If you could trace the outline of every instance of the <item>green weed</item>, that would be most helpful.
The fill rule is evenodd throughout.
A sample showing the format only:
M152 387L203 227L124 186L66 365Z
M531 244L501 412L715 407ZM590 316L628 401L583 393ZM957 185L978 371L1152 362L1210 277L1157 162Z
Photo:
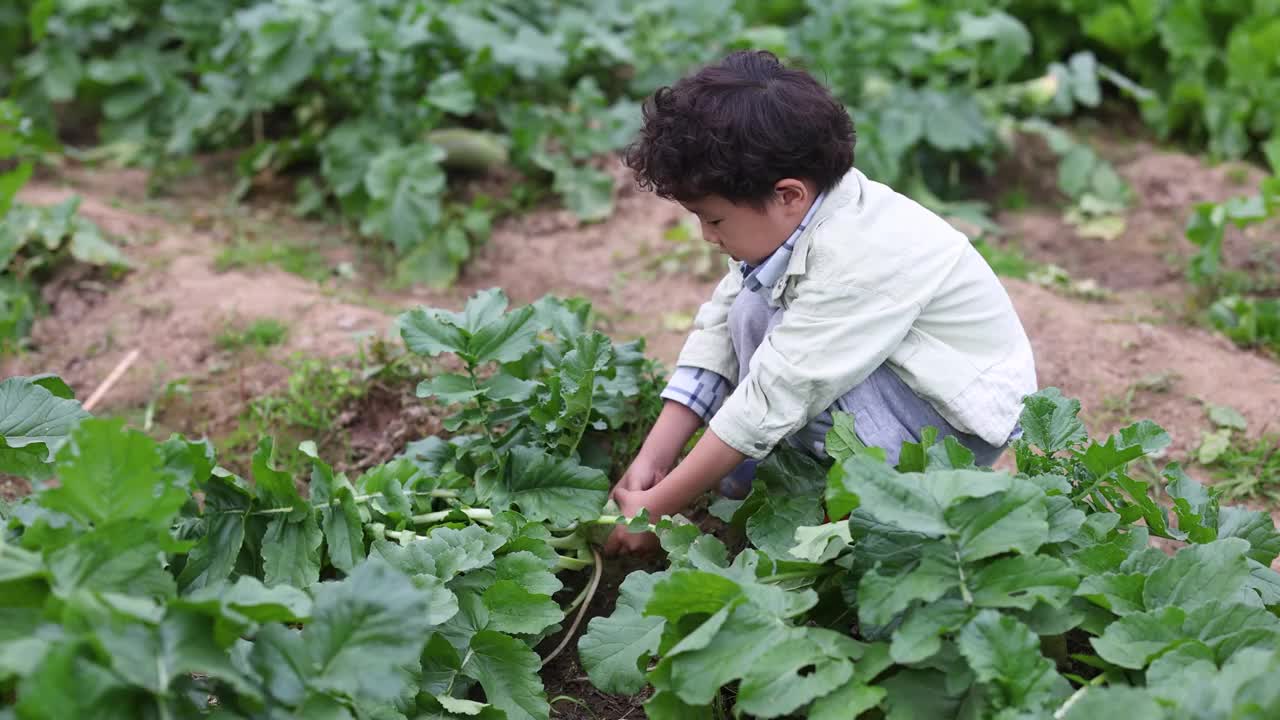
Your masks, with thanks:
M283 343L288 336L289 328L285 323L273 318L258 318L242 328L229 327L216 338L216 343L219 348L231 352L235 352L248 348L263 350Z
M984 240L974 241L974 246L992 268L997 275L1019 279L1027 279L1031 273L1040 268L1039 264L1027 258L1022 252L1021 248L1013 244L1007 244L995 245Z
M1195 458L1200 464L1210 469L1217 480L1214 486L1223 498L1231 500L1252 499L1280 502L1280 435L1265 432L1255 439L1246 438L1247 421L1239 412L1230 407L1210 405L1206 411L1214 429L1204 433Z
M332 269L327 259L322 255L309 248L276 242L253 242L241 239L221 250L215 258L214 263L215 270L220 273L236 269L247 269L268 266L274 266L293 274L315 282L321 282L332 275Z

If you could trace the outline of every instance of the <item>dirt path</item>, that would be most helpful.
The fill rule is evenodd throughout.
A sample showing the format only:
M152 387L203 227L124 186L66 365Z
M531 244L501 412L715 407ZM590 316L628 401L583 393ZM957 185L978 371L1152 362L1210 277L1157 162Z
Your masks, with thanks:
M442 292L393 292L332 277L321 284L269 266L216 271L215 258L228 241L226 233L197 210L209 189L177 198L162 212L129 211L119 206L139 203L138 176L78 171L69 187L43 183L25 189L21 199L35 203L55 202L74 190L84 196L83 213L132 241L127 251L140 267L107 292L64 283L48 292L52 313L36 324L36 351L4 363L3 374L51 371L62 373L83 396L131 349L140 348L143 356L101 406L107 410L144 406L170 379L191 378L229 387L215 411L232 420L245 400L279 383L287 375L280 363L293 352L335 356L355 351L362 337L389 331L395 313L421 303L457 308L475 290L498 285L520 304L549 293L582 296L592 301L609 331L620 337L646 337L651 353L669 364L675 359L691 315L716 282L717 270L697 241L667 237L683 215L678 207L621 185L616 212L606 223L582 226L563 210L538 211L500 223L489 242L480 249L455 288ZM1228 404L1242 411L1255 431L1280 419L1280 365L1205 331L1168 320L1157 305L1184 290L1174 259L1190 249L1180 232L1192 204L1250 191L1252 178L1205 166L1193 157L1129 149L1131 157L1118 165L1139 197L1123 236L1109 242L1079 238L1056 212L1038 209L1004 214L999 220L1033 259L1057 262L1078 277L1094 277L1117 292L1112 301L1097 303L1067 298L1014 279L1006 283L1036 347L1040 380L1082 400L1086 415L1099 430L1108 430L1136 418L1150 417L1172 432L1177 453L1193 448L1206 424L1203 403ZM227 328L268 316L292 327L284 343L263 353L228 353L216 341ZM302 225L281 214L257 218L261 224L306 237L323 232L323 226ZM702 262L701 276L687 269Z

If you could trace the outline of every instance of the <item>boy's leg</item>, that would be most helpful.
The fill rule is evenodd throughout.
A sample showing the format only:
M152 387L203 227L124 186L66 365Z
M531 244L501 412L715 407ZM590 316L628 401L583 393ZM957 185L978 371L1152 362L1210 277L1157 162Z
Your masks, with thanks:
M932 426L937 429L939 440L951 435L972 452L977 466L988 466L994 463L1005 450L1005 446L993 446L977 436L959 431L943 418L929 402L915 394L888 365L882 365L865 380L836 401L830 410L817 418L794 436L793 443L819 455L825 455L825 437L832 424L831 411L841 411L853 416L856 433L865 444L883 449L890 464L897 465L903 442L920 442L922 429Z
M853 415L858 436L866 444L884 449L889 463L897 465L903 442L920 442L922 429L929 426L937 428L940 440L951 435L974 453L976 465L989 466L997 460L1006 448L993 446L976 436L955 430L926 400L916 395L888 365L882 365L865 380L836 401L833 407L788 439L788 443L825 458L825 438L832 425L832 411L841 411ZM728 320L732 340L739 364L739 377L746 377L750 359L770 329L782 319L783 311L770 306L765 298L754 292L742 291L731 307ZM743 498L749 493L755 472L756 461L746 461L721 482L721 494L731 498Z

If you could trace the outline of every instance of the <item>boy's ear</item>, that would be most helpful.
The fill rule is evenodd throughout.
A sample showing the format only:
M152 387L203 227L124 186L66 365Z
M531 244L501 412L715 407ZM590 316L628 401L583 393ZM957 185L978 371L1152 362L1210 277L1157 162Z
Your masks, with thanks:
M812 198L812 193L807 183L795 178L784 178L777 181L774 186L775 200L785 209L791 209L800 208L802 212L807 209Z

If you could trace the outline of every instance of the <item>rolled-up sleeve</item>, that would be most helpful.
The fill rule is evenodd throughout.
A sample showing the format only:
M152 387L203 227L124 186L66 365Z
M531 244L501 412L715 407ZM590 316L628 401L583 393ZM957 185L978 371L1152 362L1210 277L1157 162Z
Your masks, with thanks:
M738 380L736 387L710 422L710 429L725 443L754 459L764 459L780 441L797 431L877 369L904 340L922 309L913 299L891 297L885 293L836 282L804 278L797 282L795 300L786 309L782 321L769 332L750 360L747 376Z
M661 395L663 399L675 401L687 407L701 417L704 422L708 422L719 409L732 390L732 385L722 376L705 369L679 365L673 373Z
M680 353L677 365L704 369L722 376L731 383L736 382L738 374L738 363L731 339L728 321L730 308L743 288L743 280L740 270L732 267L716 288L709 300L701 306L694 319L693 328Z

